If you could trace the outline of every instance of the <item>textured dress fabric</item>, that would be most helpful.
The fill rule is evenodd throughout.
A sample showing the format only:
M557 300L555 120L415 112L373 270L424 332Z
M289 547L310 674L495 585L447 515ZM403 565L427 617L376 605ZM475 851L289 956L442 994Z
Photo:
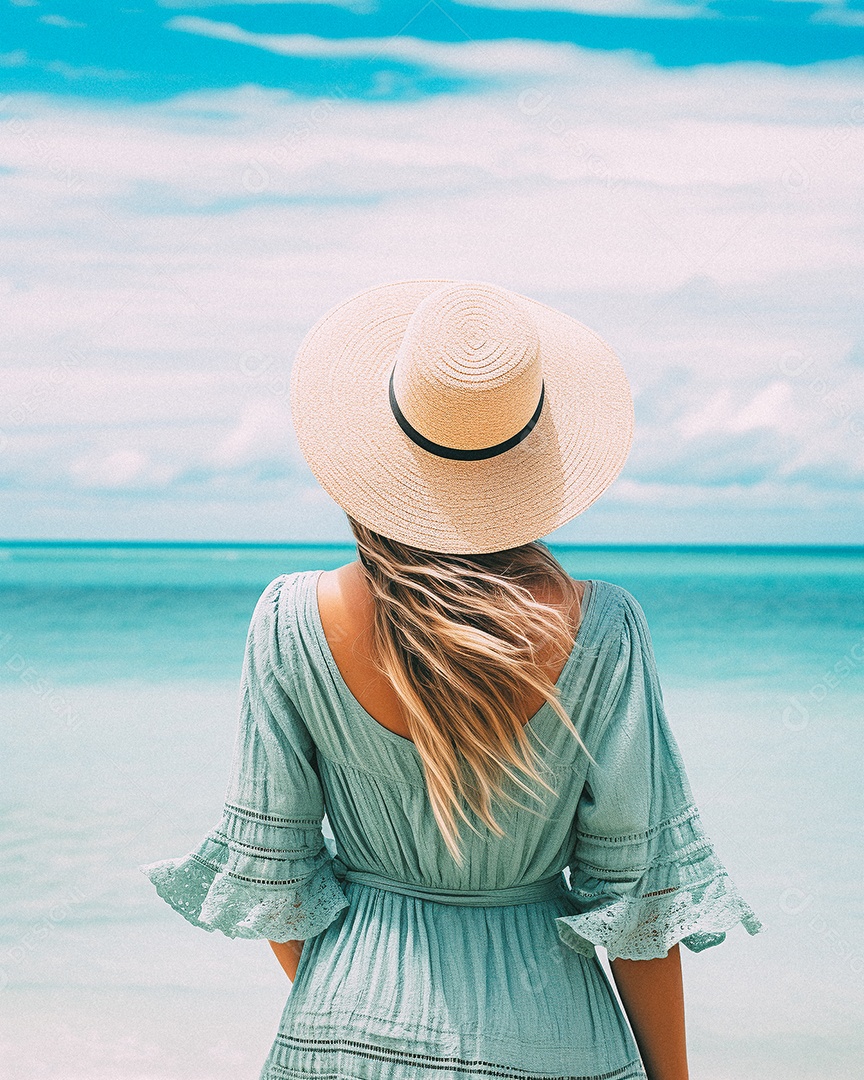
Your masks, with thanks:
M637 1047L595 949L601 945L611 958L647 959L664 956L679 941L694 952L718 944L739 921L753 935L762 924L734 885L703 828L679 750L665 713L649 631L639 602L625 589L600 579L588 582L576 643L557 683L562 702L589 750L593 762L547 703L525 728L539 752L554 796L533 781L527 784L544 802L536 802L514 785L508 789L522 805L495 807L506 836L498 838L468 811L478 833L462 825L463 868L451 858L432 814L419 753L412 742L383 727L359 705L341 676L323 632L317 601L318 570L280 576L263 592L252 618L244 659L239 727L221 820L190 854L140 867L166 901L194 925L232 937L305 941L293 985L259 1080L497 1080L645 1080Z

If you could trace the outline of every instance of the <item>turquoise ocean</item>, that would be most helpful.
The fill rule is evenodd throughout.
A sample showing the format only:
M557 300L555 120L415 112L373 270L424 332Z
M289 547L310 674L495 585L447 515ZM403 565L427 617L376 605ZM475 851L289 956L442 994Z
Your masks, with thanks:
M232 940L193 928L159 899L136 865L186 853L220 817L237 720L237 691L247 624L260 591L279 573L340 565L354 557L350 547L10 543L0 545L0 753L3 764L0 995L6 1021L0 1040L0 1078L27 1080L256 1080L291 987L265 942ZM573 577L614 581L634 593L649 618L668 713L705 823L725 864L766 927L753 939L737 926L720 946L695 955L683 950L693 1080L848 1080L862 1075L864 960L861 851L864 733L864 548L554 548Z

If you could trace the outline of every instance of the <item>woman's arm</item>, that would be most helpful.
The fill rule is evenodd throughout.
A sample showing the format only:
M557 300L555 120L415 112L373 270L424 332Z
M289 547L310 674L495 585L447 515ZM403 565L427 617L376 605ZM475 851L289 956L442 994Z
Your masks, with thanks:
M664 958L645 960L613 959L610 963L616 984L639 1049L649 1080L689 1080L686 1046L683 985L679 947L676 943Z
M293 983L303 946L305 941L300 940L282 943L271 941L269 943L279 962L289 979Z

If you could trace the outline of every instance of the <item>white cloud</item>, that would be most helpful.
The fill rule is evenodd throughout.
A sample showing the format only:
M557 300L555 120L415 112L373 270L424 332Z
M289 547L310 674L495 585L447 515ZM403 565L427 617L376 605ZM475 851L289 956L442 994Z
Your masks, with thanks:
M28 62L28 55L24 49L18 49L7 53L0 54L0 67L20 67L25 66Z
M682 540L675 523L722 502L726 526L797 507L835 514L852 540L849 512L864 481L864 368L854 363L853 345L864 337L856 286L864 259L861 64L853 61L786 70L756 63L660 71L638 58L579 50L533 46L513 59L519 78L491 92L400 102L358 103L338 93L317 100L252 87L107 110L79 101L10 94L2 103L0 318L5 329L0 376L0 501L18 530L49 528L64 535L106 535L125 530L135 498L156 499L178 535L236 536L241 503L244 536L282 520L286 536L324 535L341 520L311 482L288 431L287 373L301 335L333 302L376 282L423 275L492 280L560 307L595 328L620 351L635 390L639 428L633 456L608 502L625 525L627 505ZM208 504L200 519L182 509ZM605 520L602 499L591 520Z
M277 462L285 457L290 423L288 412L274 401L263 399L256 399L246 404L236 426L216 445L212 458L214 465L223 469L233 469L254 463L270 460Z
M573 48L567 44L555 45L514 40L497 40L493 42L463 42L453 43L430 41L405 35L363 38L329 38L306 34L264 34L247 31L232 23L219 22L195 16L177 16L166 22L166 28L254 47L283 56L319 59L385 61L430 67L446 71L493 76L543 70L548 74L562 70L573 58Z
M72 20L65 16L57 14L46 14L39 17L39 21L44 24L60 28L69 29L85 28L86 24L76 20Z
M455 2L470 6L504 9L527 10L562 10L582 14L616 17L658 19L717 18L718 14L710 9L707 2L697 2L670 0L457 0Z
M309 3L320 4L334 8L344 8L356 15L367 15L378 10L378 0L291 0L292 3ZM186 11L201 10L205 8L224 8L226 0L157 0L157 4L162 8L178 9ZM244 6L244 8L255 8L272 4L285 4L287 0L231 0L231 6Z
M377 0L290 0L294 3L306 3L345 8L359 14L372 12L378 9ZM157 0L158 6L170 9L204 9L212 7L225 7L225 0ZM288 0L231 0L231 6L262 6L274 4L284 5Z
M811 21L817 23L826 23L843 26L856 27L864 26L864 10L849 8L843 0L828 0L811 15Z
M787 382L775 381L765 386L749 401L730 418L729 430L734 433L741 433L762 428L793 432L799 417L793 406L793 390Z
M107 69L94 65L75 66L60 60L54 60L38 63L45 70L71 80L91 80L106 81L129 80L135 77L134 73L119 69Z
M730 21L742 17L730 8L722 13L711 8L709 0L454 0L462 5L494 9L529 11L567 11L573 13L618 18L671 19L714 19L725 18ZM850 26L864 26L864 11L849 8L843 0L797 0L778 0L789 3L805 3L814 10L810 17L811 22ZM743 18L759 18L751 13Z
M744 511L806 510L813 513L825 513L845 507L854 514L864 512L864 494L860 491L839 493L829 490L822 490L807 484L791 484L769 481L754 485L731 484L705 487L696 485L643 482L621 477L605 498L611 506L627 506L653 508L662 507L669 510L688 509L701 509L716 513L734 513ZM765 536L759 540L763 543L783 543L783 538Z
M84 487L113 489L124 488L132 488L136 489L153 485L161 486L173 479L172 471L155 468L148 456L140 451L129 448L115 450L106 456L88 456L72 461L69 471L75 482Z
M96 65L75 66L61 60L43 60L30 57L25 50L20 49L4 54L0 54L0 68L23 67L30 67L56 74L70 80L89 80L108 81L127 80L135 78L135 73L119 69L106 69Z
M792 433L803 420L803 416L793 405L793 389L788 382L776 380L767 384L742 402L731 386L725 385L716 390L707 402L681 414L675 426L677 432L685 439L691 439L712 433L740 434L762 428Z

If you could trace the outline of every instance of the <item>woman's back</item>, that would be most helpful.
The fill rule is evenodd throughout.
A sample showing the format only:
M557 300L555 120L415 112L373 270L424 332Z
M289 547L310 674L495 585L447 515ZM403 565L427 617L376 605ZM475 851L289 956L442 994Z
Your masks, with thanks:
M489 892L556 880L567 863L567 851L572 847L575 812L588 759L549 705L542 705L527 720L525 730L541 755L545 776L557 794L549 795L537 784L531 786L545 805L505 784L523 806L495 808L506 835L498 838L478 821L476 833L464 827L462 841L465 858L460 867L449 854L431 810L423 762L414 742L372 713L345 680L327 638L319 604L321 573L313 571L282 578L275 604L276 625L270 631L279 643L280 678L289 693L313 750L340 864L338 871L347 870L347 878L399 883L419 894L433 895L437 891ZM609 682L618 654L618 647L609 648L609 627L618 613L614 585L591 583L580 629L557 685L564 707L578 719L580 698L591 702L586 686ZM350 653L351 634L344 634L345 656ZM353 672L371 674L365 663Z
M381 671L374 659L373 631L374 619L374 600L368 588L359 562L354 562L335 570L320 573L317 585L317 599L322 627L334 660L348 688L364 709L384 727L406 739L411 739L400 700L391 682ZM561 590L537 589L534 594L538 600L555 605L565 614L575 640L581 620L581 610L587 582L576 582L576 601L568 603ZM551 682L556 684L570 653L566 656L549 655L542 665ZM519 711L523 713L525 723L538 712L544 702L543 697L535 693L520 703Z

